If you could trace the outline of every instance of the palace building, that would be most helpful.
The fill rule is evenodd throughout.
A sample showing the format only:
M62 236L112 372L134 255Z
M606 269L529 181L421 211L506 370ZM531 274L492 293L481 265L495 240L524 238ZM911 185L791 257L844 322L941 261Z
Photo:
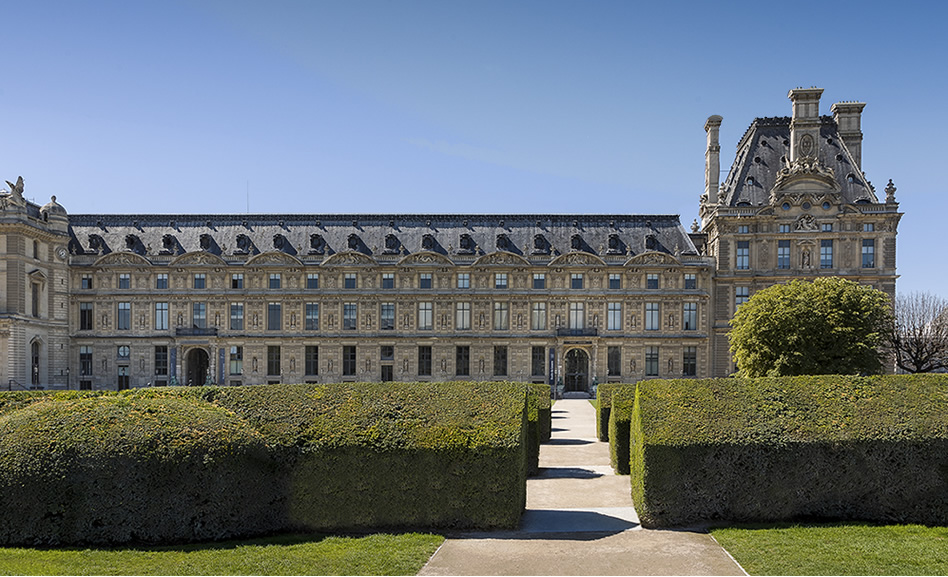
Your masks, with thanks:
M726 334L735 309L758 289L791 279L837 274L895 295L896 231L900 217L891 180L880 200L861 168L863 102L834 103L831 117L818 114L821 89L791 89L792 117L755 118L741 140L729 176L720 184L719 115L707 119L706 185L700 197L700 219L688 233L675 215L426 215L422 214L120 215L70 215L54 198L43 207L24 200L22 178L0 197L0 382L4 388L108 389L210 383L236 385L282 382L491 379L544 382L583 392L600 382L666 378L726 376L733 371Z

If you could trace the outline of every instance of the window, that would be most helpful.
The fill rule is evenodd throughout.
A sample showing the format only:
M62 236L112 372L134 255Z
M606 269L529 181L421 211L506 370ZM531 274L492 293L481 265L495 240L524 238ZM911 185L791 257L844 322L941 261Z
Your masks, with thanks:
M394 360L394 346L388 345L384 345L380 347L380 359L383 361L390 361Z
M230 329L237 331L243 330L244 326L244 305L241 303L230 303Z
M545 302L536 302L531 304L531 330L546 330L547 324L547 307Z
M875 263L874 254L875 244L874 239L862 239L862 268L875 268Z
M192 303L192 328L202 329L206 329L206 303Z
M617 302L613 302L608 304L607 313L607 330L622 330L622 304Z
M267 346L267 375L271 375L275 376L281 374L281 351L279 346Z
M824 232L832 232L833 230L833 224L831 223L825 223L821 224L821 231Z
M433 326L433 308L431 302L418 302L418 330L432 330Z
M417 374L420 376L431 376L432 368L432 346L418 346L418 370Z
M778 240L777 257L777 269L790 269L790 254L791 244L790 240Z
M820 240L820 268L823 269L833 268L833 240L829 239Z
M269 302L267 310L267 330L278 331L282 329L282 308L281 303L273 302Z
M344 278L344 289L357 289L357 278L356 273L345 273Z
M343 346L343 363L342 372L343 376L354 376L356 373L356 346Z
M584 283L584 275L581 273L571 273L570 288L573 289L583 289Z
M81 276L81 289L86 290L91 290L93 287L93 280L91 275L85 274Z
M616 377L621 376L621 347L617 346L609 346L607 349L607 375Z
M791 232L791 228L789 224L780 224L778 228L779 233L789 233Z
M735 287L735 309L749 300L749 287Z
M39 283L31 283L31 313L33 317L39 317L41 286Z
M508 285L508 277L507 273L495 273L495 289L506 289Z
M394 289L395 287L394 273L383 273L381 280L381 289Z
M470 288L470 273L457 273L457 288L462 289L466 289Z
M697 356L697 347L693 346L687 346L683 348L682 371L683 376L696 376Z
M470 376L470 346L456 346L456 355L455 372L457 376Z
M456 319L455 326L456 330L469 330L471 327L471 304L467 302L456 303Z
M93 303L89 302L79 302L80 330L93 330Z
M238 375L242 374L242 346L231 346L229 354L229 374L234 375Z
M116 326L117 330L130 330L131 318L130 302L120 302L118 305L118 313Z
M570 303L569 305L568 328L576 330L581 330L585 328L584 303Z
M533 273L533 289L546 289L546 282L545 273Z
M193 276L193 289L206 289L206 273L195 273Z
M692 290L697 288L696 275L689 273L684 275L684 288L687 290Z
M749 232L749 225L739 225L738 228L738 233L741 234L748 234Z
M155 375L160 376L164 376L168 375L168 346L154 346L154 357Z
M166 302L155 302L155 313L154 330L167 330L169 327L169 304Z
M130 347L127 345L121 345L117 347L117 357L119 360L123 360L127 361L130 357Z
M40 257L40 247L39 242L34 240L32 244L33 246L33 258L35 259L39 259Z
M380 304L380 330L394 330L395 326L395 303L389 302Z
M79 360L80 376L88 376L92 375L92 366L93 362L92 353L92 346L79 346Z
M650 289L652 290L659 289L659 275L655 273L650 273L646 275L646 289Z
M683 330L697 330L697 303L683 303Z
M659 303L646 303L645 308L645 330L660 330L660 312Z
M268 288L271 289L280 289L282 285L282 280L281 273L269 273Z
M343 330L357 330L358 308L357 303L344 303L343 308Z
M645 358L645 376L659 376L659 347L649 346L651 347L646 347Z
M608 276L608 288L614 290L622 288L622 279L621 274L617 273L610 273Z
M231 289L244 289L244 277L243 273L235 273L231 275Z
M120 273L119 276L119 280L118 289L130 289L130 273Z
M509 303L504 302L500 303L494 303L494 330L507 330L509 327Z
M432 273L421 273L419 277L419 289L432 289Z
M156 277L156 288L161 290L168 289L169 285L168 273L159 273Z
M737 244L736 267L739 270L749 270L749 241L738 241Z
M531 352L531 376L545 376L545 347L541 346L533 346Z
M304 352L304 367L305 375L309 376L318 375L319 371L318 367L319 361L319 346L306 346Z
M874 224L872 223L863 223L863 224L862 228L863 232L874 232Z
M319 303L306 303L305 308L305 330L314 331L319 330Z
M319 288L319 273L308 273L306 279L306 289L314 290Z
M493 365L493 376L507 376L507 346L497 345L499 346L494 346Z

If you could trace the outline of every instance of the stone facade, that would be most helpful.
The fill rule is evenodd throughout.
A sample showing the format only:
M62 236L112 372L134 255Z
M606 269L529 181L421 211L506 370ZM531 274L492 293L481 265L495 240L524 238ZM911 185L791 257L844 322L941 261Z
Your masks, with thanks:
M818 116L819 91L793 90L794 118L756 119L738 146L738 156L724 185L719 183L718 116L707 120L706 186L700 205L702 228L687 234L676 215L69 215L54 199L43 208L23 200L20 180L0 202L0 348L0 380L8 389L35 387L107 389L170 384L495 379L561 383L568 390L586 390L598 382L653 378L726 376L732 370L726 340L727 324L739 300L775 282L821 274L844 275L895 294L895 232L900 216L893 191L880 203L861 170L860 102L833 105L834 118Z

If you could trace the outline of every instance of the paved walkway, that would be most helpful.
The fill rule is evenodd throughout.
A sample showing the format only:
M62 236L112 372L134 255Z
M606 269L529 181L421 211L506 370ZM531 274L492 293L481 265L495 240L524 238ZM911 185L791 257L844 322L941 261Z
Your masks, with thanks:
M518 531L464 534L447 540L421 571L419 575L744 575L743 569L705 532L646 530L641 528L630 497L629 477L614 475L609 463L609 445L598 441L595 434L595 410L588 401L568 399L555 402L553 409L553 440L540 448L540 475L527 480L527 508Z

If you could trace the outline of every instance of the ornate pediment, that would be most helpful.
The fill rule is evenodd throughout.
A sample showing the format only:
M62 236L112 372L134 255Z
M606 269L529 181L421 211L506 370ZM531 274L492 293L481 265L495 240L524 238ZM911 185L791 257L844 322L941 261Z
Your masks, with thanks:
M821 185L833 192L839 192L840 186L836 179L834 170L830 167L824 165L818 160L814 158L799 158L779 170L771 194L772 204L777 202L778 193L802 186L811 186L815 184Z
M105 255L95 261L94 266L134 266L151 265L151 262L142 256L132 252L113 252Z
M448 258L443 255L433 252L426 251L411 254L406 256L399 261L397 265L453 265L454 263Z
M678 259L668 254L656 251L648 251L634 256L627 260L625 264L626 266L635 265L659 265L663 264L680 265L681 263Z
M529 261L518 255L504 251L497 251L485 255L477 259L474 263L475 266L490 265L498 265L517 266L530 265Z
M607 264L601 258L589 253L576 251L564 254L553 259L548 266L565 266L569 265L576 266L604 266Z
M333 254L323 262L323 266L354 265L374 265L378 263L375 260L361 253L353 251L347 251Z
M197 251L184 254L173 260L170 264L173 266L198 265L206 265L217 266L226 265L225 261L219 257L210 253L202 251Z
M246 261L246 266L277 265L298 266L302 266L302 262L298 259L285 253L276 251L269 251L254 256Z

